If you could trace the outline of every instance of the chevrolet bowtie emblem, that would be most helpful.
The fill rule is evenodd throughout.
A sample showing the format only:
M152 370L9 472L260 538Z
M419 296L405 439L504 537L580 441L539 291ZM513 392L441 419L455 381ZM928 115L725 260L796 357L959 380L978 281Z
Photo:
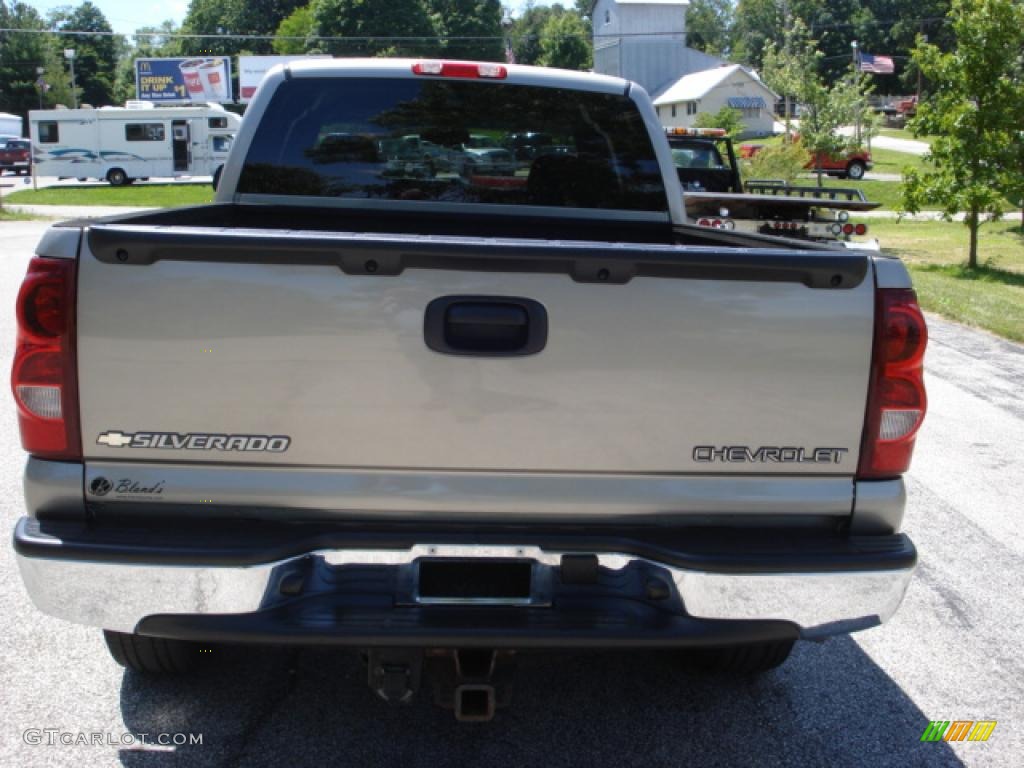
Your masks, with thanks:
M96 443L113 447L125 447L131 443L133 435L115 431L101 433L97 438Z

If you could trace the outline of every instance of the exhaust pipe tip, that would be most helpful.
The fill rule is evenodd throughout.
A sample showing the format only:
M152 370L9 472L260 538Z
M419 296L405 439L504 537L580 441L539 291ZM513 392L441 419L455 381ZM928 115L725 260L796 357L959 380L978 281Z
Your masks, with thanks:
M456 687L455 692L455 704L454 709L456 719L461 722L487 722L493 719L496 707L495 686L488 684L464 684Z

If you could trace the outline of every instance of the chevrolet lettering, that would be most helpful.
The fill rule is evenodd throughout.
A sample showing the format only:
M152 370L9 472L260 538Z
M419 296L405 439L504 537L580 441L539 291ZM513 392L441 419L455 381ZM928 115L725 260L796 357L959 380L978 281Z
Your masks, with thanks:
M727 463L751 463L766 462L783 463L840 464L844 455L850 451L845 448L816 448L764 446L754 449L747 446L696 446L693 452L694 461L700 463L712 463L717 461Z

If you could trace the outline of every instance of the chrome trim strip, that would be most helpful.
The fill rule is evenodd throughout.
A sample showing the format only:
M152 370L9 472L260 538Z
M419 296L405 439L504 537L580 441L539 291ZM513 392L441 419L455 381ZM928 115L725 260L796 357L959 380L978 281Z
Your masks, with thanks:
M85 501L83 489L85 467L82 463L50 461L29 457L26 463L23 478L23 485L26 507L34 516L43 516L49 518L84 519L86 515Z
M905 480L901 477L893 480L871 481L855 481L854 486L854 506L850 529L852 535L891 535L899 532L902 524L906 502Z
M489 548L466 545L430 545L401 550L340 550L317 551L272 563L240 567L146 565L59 560L17 556L22 578L35 605L46 614L81 624L131 633L142 619L153 614L232 614L258 611L270 596L276 596L279 579L315 558L318 566L378 564L407 565L422 557L504 556L511 552L546 566L558 566L563 553L533 547ZM863 572L731 574L686 570L626 554L602 553L598 555L600 567L617 572L640 562L661 570L670 578L687 613L697 618L718 619L783 620L797 624L802 638L817 638L875 626L889 619L900 605L914 569Z
M267 519L292 519L297 508L309 519L375 518L379 519L548 521L589 519L605 521L647 519L660 522L684 519L691 524L729 519L730 523L766 525L825 524L829 518L848 519L853 499L851 478L830 476L773 476L610 474L428 470L381 470L354 467L324 468L264 465L243 466L220 463L192 464L148 461L156 451L142 450L139 462L87 458L85 484L88 490L97 477L114 481L115 489L101 497L87 490L89 503L145 505L137 514L144 517L160 512L161 506L193 507L208 515L200 500L211 500L218 506L247 506L249 514ZM145 488L160 484L161 494L120 494L117 483L127 479ZM90 433L85 439L87 453L131 451L92 445L96 437Z

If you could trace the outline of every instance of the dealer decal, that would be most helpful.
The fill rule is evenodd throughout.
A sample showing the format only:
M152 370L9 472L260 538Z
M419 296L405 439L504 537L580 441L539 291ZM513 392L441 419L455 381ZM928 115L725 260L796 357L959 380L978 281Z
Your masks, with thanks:
M291 438L287 436L248 435L193 433L144 432L126 433L119 431L106 431L97 437L96 444L117 448L135 448L200 451L247 452L265 452L284 453L290 445Z

